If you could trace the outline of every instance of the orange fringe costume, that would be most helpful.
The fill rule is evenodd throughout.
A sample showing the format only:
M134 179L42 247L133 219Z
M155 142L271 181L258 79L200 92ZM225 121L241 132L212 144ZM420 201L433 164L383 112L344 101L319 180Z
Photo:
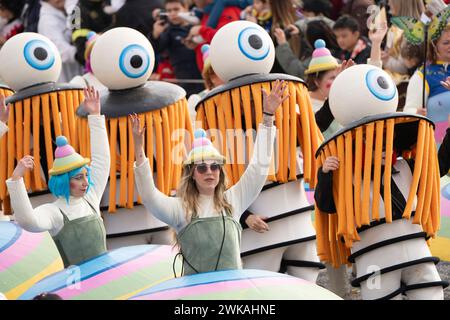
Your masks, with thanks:
M295 167L298 145L302 147L304 166L304 179L311 187L315 186L317 169L314 154L323 140L323 136L317 126L306 86L298 78L279 74L270 74L252 77L252 83L245 83L246 79L234 81L230 87L226 85L210 92L196 107L197 113L196 121L199 121L205 130L218 129L216 138L212 133L213 145L227 157L225 168L230 187L236 183L243 173L253 151L253 138L249 129L258 127L254 124L261 123L263 115L261 89L264 88L268 93L277 79L288 81L288 91L290 96L276 112L275 117L275 124L278 130L277 137L278 142L274 154L268 179L273 182L284 183L297 180L297 175L301 173L296 171ZM229 129L236 130L237 134L231 136ZM240 134L245 128L245 142ZM246 159L242 159L244 153Z
M384 181L384 191L383 198L385 206L385 217L386 223L392 223L391 193L392 157L397 130L403 125L415 123L418 128L417 135L408 137L414 142L410 150L402 150L403 159L415 159L413 178L403 215L403 219L411 219L414 198L417 194L417 206L411 223L420 225L428 237L435 237L440 225L440 206L439 167L434 139L434 126L429 120L423 117L405 114L389 114L370 121L360 122L349 129L343 129L334 136L322 144L316 155L317 159L316 167L320 168L328 156L335 156L339 158L340 168L333 172L333 196L337 212L336 214L328 214L320 211L316 204L315 210L317 237L318 254L321 260L331 263L335 267L348 263L350 251L355 241L360 240L357 228L370 224L374 221L379 221L380 182ZM373 178L372 220L369 215L370 195L370 183ZM382 176L382 158L383 146L385 146L385 170Z
M133 168L135 159L132 132L132 125L127 116L134 113L138 114L142 125L146 127L145 148L152 169L156 174L156 184L159 190L167 195L177 188L181 175L183 158L186 154L186 147L193 135L184 89L168 83L152 81L141 87L127 90L111 91L101 97L102 113L106 118L106 126L109 138L111 159L108 212L115 213L118 207L133 208L136 200L141 205L141 199L135 193L134 172ZM87 116L81 105L77 111L76 126L79 133L78 140L81 155L90 158L90 144L94 143L90 139Z
M29 192L47 191L47 183L41 173L41 157L45 154L48 168L52 168L54 159L53 142L56 136L65 135L72 146L78 151L77 129L75 123L75 111L79 104L84 99L82 88L76 86L64 84L47 83L47 84L38 85L21 90L10 96L6 99L6 104L10 103L14 106L10 109L8 124L9 130L0 140L0 200L4 202L4 212L10 215L11 211L5 180L11 176L18 161L25 155L30 155L34 157L35 166L33 170L25 174L24 179L26 187ZM45 150L40 150L41 138L45 143ZM41 125L45 134L41 137Z

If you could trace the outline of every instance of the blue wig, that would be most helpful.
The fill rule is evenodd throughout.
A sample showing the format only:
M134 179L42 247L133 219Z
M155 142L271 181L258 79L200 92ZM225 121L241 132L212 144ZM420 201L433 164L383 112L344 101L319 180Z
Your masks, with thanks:
M88 192L90 188L93 184L91 180L91 168L86 165L84 166L70 171L63 174L50 176L48 184L49 189L52 194L56 197L64 197L69 205L70 189L70 179L75 176L81 172L84 167L87 171L88 183L88 187L86 192Z

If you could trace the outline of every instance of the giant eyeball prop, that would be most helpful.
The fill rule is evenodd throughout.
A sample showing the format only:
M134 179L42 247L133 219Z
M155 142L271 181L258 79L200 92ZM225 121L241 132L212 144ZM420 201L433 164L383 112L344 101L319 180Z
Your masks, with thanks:
M7 41L0 50L0 77L5 81L8 86L17 91L30 86L47 82L56 82L60 76L61 68L61 58L57 48L48 38L39 34L26 32L18 34Z
M348 125L350 122L358 120L366 116L395 112L398 104L398 92L395 84L391 77L383 70L374 66L362 64L351 67L342 72L334 81L330 90L329 103L331 111L337 122L344 126Z
M152 72L155 62L155 56L153 48L147 38L141 33L133 29L124 27L109 30L100 36L96 41L92 50L91 57L91 65L94 75L107 87L112 90L116 90L127 89L140 86L148 80Z
M227 82L231 79L250 74L261 73L269 73L273 65L275 57L275 50L273 42L268 33L261 27L254 23L246 21L236 21L223 26L215 35L210 46L210 57L212 66L215 72L223 81Z

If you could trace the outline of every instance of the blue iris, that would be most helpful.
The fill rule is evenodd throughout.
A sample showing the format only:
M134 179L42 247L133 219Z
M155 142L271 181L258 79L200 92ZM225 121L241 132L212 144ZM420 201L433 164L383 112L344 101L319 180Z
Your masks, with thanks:
M150 56L146 49L138 44L134 44L128 46L121 52L119 60L120 69L127 77L132 78L138 78L146 74L150 66Z
M24 50L24 56L26 61L32 68L43 71L48 69L52 67L55 61L55 56L54 52L47 43L41 40L31 40L25 45Z
M371 69L366 75L366 84L371 93L377 98L384 101L388 101L393 99L396 94L396 87L394 83L391 78L390 78L381 70L375 69Z
M262 31L254 27L247 27L239 33L238 39L238 43L240 51L249 59L258 61L266 58L270 51L270 43L265 36Z

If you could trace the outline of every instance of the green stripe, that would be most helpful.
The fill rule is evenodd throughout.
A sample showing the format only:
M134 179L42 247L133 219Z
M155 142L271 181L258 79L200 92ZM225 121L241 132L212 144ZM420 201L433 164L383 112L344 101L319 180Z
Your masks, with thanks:
M441 237L450 238L450 217L445 216L441 216L441 222L440 229L438 233L438 236ZM450 248L449 249L450 251Z
M7 292L23 283L37 274L47 267L59 257L59 253L51 237L47 234L36 249L25 257L4 271L0 273L0 292ZM12 276L13 273L16 276Z
M127 275L117 279L91 291L85 292L77 296L73 296L71 299L78 300L94 300L101 299L112 300L140 289L147 285L173 276L172 267L172 259L167 259L167 260L141 268Z

